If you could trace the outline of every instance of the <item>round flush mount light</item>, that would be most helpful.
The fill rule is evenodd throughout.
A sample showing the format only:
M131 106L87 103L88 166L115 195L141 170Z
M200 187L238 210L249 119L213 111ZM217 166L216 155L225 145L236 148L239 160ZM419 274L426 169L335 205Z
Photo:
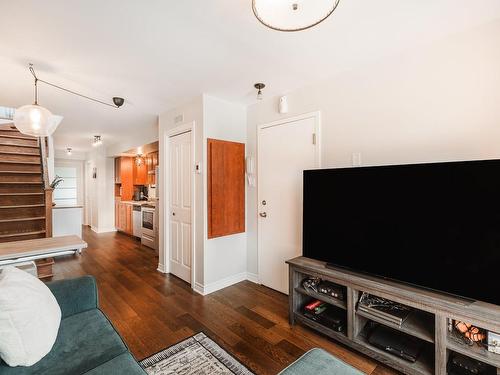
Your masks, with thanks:
M93 143L91 144L95 147L98 147L102 145L102 139L100 135L95 135L93 139Z
M275 0L271 1L267 0L252 0L252 5L253 11L256 17L261 23L270 28L275 30L288 32L305 30L319 24L331 15L339 4L340 0Z

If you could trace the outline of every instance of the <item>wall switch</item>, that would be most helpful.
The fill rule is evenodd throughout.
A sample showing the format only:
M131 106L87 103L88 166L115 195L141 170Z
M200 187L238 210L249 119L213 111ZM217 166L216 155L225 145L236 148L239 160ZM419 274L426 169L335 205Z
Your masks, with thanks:
M362 153L357 152L356 153L352 153L352 166L354 167L358 167L362 165L361 154Z
M202 173L202 169L200 161L199 163L198 161L195 165L195 171L197 174L201 174Z

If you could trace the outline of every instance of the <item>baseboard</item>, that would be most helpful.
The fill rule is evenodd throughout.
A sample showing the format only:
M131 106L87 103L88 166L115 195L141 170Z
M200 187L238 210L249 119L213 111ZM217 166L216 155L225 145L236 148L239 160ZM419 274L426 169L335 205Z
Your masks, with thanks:
M163 264L159 263L158 266L157 271L161 272L162 273L167 273L165 266Z
M205 295L204 290L204 286L202 284L195 282L195 284L192 289L196 292L202 295Z
M247 272L247 275L246 280L247 280L254 283L259 284L260 284L259 276L260 275L256 274L250 272Z
M258 284L260 284L258 275L253 273L246 272L242 272L242 273L231 276L206 285L196 282L192 289L196 292L202 295L207 295L214 292L225 288L245 280Z
M93 226L91 226L91 230L98 234L105 233L115 232L117 231L116 228L97 228Z
M247 279L247 272L243 272L238 274L230 276L220 280L204 285L195 282L195 286L193 289L197 292L203 295L207 295L216 291L220 290Z

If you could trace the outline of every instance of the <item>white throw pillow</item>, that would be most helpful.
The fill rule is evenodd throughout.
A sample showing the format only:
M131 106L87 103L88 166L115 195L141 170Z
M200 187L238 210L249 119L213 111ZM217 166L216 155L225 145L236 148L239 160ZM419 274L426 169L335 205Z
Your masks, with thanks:
M60 324L61 318L61 310L54 296L45 284L35 277L28 273L11 266L2 269L0 273L0 357L10 366L31 366L48 354L55 342Z

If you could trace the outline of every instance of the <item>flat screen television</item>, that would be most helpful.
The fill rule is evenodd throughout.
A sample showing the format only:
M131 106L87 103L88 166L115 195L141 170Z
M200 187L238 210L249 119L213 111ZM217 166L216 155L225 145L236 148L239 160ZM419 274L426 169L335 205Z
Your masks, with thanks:
M420 286L475 300L500 305L500 160L476 161L311 170L304 171L303 228L303 256L327 262L332 265Z

